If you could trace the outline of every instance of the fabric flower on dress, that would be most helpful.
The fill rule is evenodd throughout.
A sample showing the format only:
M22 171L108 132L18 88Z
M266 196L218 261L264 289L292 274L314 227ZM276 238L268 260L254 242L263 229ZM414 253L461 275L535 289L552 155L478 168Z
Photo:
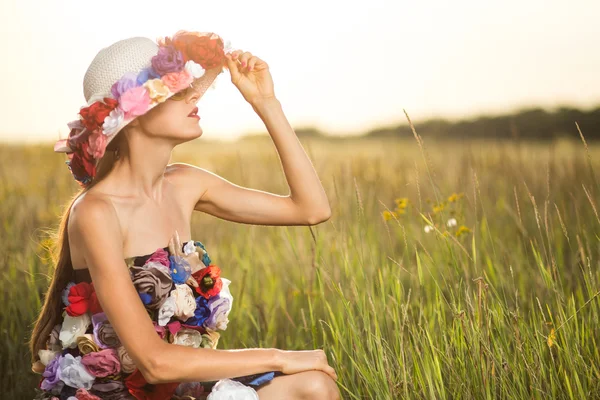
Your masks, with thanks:
M38 355L42 364L46 366L53 359L54 359L57 354L61 354L61 351L57 351L42 349L38 350Z
M139 267L135 265L129 269L131 270L133 283L139 293L145 293L150 295L150 301L145 305L152 310L157 310L167 298L172 288L173 282L169 271L161 267L157 267L153 265Z
M125 379L125 384L129 391L136 399L153 400L161 400L170 399L180 382L172 382L160 384L151 384L146 381L139 369L137 369Z
M196 307L196 302L192 290L189 285L185 284L176 284L175 289L171 291L170 297L174 297L176 307L174 315L181 320L184 321L195 315L194 314Z
M63 349L68 348L74 348L77 346L76 341L77 337L84 335L91 322L89 313L86 313L79 316L73 317L65 313L60 333L59 334L59 340L61 341Z
M202 338L201 347L206 348L211 348L216 349L217 347L218 341L220 337L220 333L215 330L209 329L211 328L206 328L207 332L202 334Z
M100 351L87 354L82 357L81 362L87 369L90 373L96 377L104 377L118 374L121 370L121 365L117 351L113 348L109 348Z
M193 253L196 251L196 247L193 240L189 240L183 247L183 251L185 255L188 255Z
M187 328L182 328L173 336L173 344L182 345L184 346L197 348L201 347L202 341L202 337L201 333L196 330Z
M202 296L197 296L195 299L196 307L194 311L194 315L185 321L185 324L190 325L195 325L199 326L203 325L204 321L210 316L211 311L208 305L208 301Z
M50 361L49 361L42 375L44 378L42 381L40 386L42 390L48 391L52 389L59 383L60 379L59 363L62 358L62 354L58 354Z
M59 361L59 369L60 379L67 385L76 388L81 388L90 389L95 379L93 375L88 372L84 365L81 364L81 356L74 357L72 354L65 354Z
M117 352L119 359L120 363L122 372L125 373L130 373L134 371L136 367L135 363L134 362L131 358L129 354L124 347L125 346L120 346L117 348Z
M99 397L94 395L87 391L88 390L84 388L80 388L76 391L75 398L78 400L103 400Z
M208 306L212 314L207 319L204 324L208 328L213 329L225 330L229 321L228 319L228 315L232 307L233 298L229 290L229 285L231 281L222 277L223 285L222 289L218 295L211 298L208 302Z
M76 340L78 349L83 356L89 353L94 352L100 351L100 346L96 343L92 334L88 333L78 337Z
M161 326L165 326L170 320L173 315L175 315L177 308L175 297L171 295L164 301L159 310L158 315L158 324Z
M120 340L109 321L105 313L101 312L93 315L92 318L94 341L103 349L108 348L118 348L121 344Z
M192 275L196 280L200 286L195 288L195 291L199 294L208 299L216 295L221 291L223 283L220 277L220 268L215 265L208 265L210 266L201 269L193 273Z
M228 379L222 379L215 384L207 398L207 400L259 400L258 393L252 388L234 380Z
M192 274L191 269L189 262L185 259L179 256L174 256L169 256L170 262L171 277L173 282L177 284L182 284L186 282Z
M147 260L145 264L145 265L149 265L151 263L159 263L168 268L170 267L169 254L167 251L162 248L156 250Z

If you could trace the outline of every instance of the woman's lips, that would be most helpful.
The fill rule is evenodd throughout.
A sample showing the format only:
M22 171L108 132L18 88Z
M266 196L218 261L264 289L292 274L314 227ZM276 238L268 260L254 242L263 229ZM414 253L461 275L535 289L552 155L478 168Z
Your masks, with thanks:
M193 118L200 119L199 115L197 115L198 109L198 107L195 107L189 115L188 113L188 116Z

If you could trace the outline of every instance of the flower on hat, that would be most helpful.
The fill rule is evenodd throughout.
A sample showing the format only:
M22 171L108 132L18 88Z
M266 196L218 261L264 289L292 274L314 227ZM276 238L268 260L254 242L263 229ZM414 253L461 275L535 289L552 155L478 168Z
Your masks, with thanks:
M187 69L178 72L174 72L166 74L161 78L164 83L171 91L175 93L179 91L188 87L192 83L194 78Z
M164 101L169 96L170 92L169 87L160 79L151 79L147 81L142 85L148 90L149 96L153 103L159 103Z
M80 109L79 115L81 115L85 128L92 132L103 125L105 118L109 115L111 111L119 105L118 101L109 97L104 97L104 103L99 100L93 103L88 107L84 107Z
M196 32L179 31L169 40L165 40L165 44L169 45L169 42L183 54L184 63L191 60L199 64L205 69L215 68L221 64L224 57L224 53L223 49L224 45L221 38L214 34L209 36Z
M122 93L132 88L138 86L142 86L138 81L138 74L131 72L127 72L116 82L112 85L111 89L111 93L114 98L118 100Z
M118 107L113 110L110 113L105 119L102 128L104 135L111 135L115 132L118 127L122 122L124 118L124 111Z
M143 114L150 108L151 100L148 91L145 86L138 86L125 91L120 98L120 107L124 112L125 119L129 119Z

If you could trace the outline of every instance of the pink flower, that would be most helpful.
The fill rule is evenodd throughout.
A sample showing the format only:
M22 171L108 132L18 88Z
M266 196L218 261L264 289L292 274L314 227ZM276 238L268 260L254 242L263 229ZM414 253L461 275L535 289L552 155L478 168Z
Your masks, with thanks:
M170 90L171 92L175 93L179 91L188 87L192 83L194 78L187 69L185 69L179 72L171 72L166 74L161 77L161 79Z
M169 267L170 266L170 262L168 257L169 255L167 251L166 251L162 248L160 248L150 256L146 262L146 263L153 262L157 262L165 266L165 267Z
M97 129L88 137L89 145L88 151L94 158L98 159L104 156L106 145L106 135L103 134L101 129Z
M128 90L121 94L119 101L120 105L119 106L124 112L125 118L128 119L144 114L150 107L151 101L148 90L143 86L138 86Z
M105 377L109 375L114 375L120 372L121 368L119 356L117 352L114 348L108 348L100 351L88 353L82 357L81 363L86 367L90 374L94 375L96 377Z
M75 392L75 397L79 400L101 400L101 398L90 393L84 388L80 388Z

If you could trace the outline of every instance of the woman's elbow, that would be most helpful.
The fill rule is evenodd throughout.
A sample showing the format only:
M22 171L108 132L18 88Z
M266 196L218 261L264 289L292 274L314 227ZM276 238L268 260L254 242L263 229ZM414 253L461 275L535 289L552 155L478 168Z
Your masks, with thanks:
M163 365L163 359L160 352L153 352L150 354L146 354L142 363L143 364L138 366L138 369L146 381L151 384L156 384L164 382L163 372L165 369Z

